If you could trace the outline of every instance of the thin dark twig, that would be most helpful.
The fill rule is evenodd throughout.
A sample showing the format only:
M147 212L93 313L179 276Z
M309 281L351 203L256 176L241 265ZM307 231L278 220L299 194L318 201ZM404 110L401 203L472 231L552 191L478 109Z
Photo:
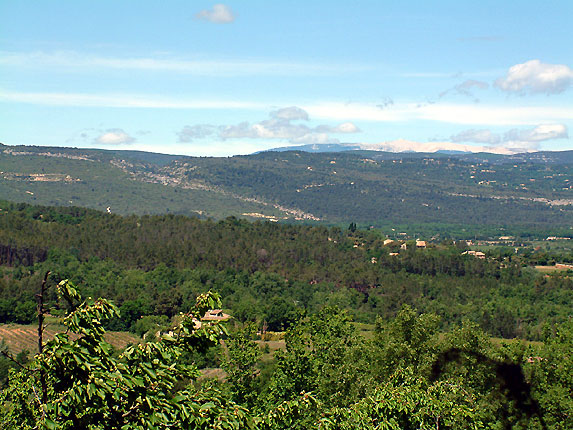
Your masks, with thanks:
M50 271L47 271L42 281L40 293L37 295L38 299L37 311L38 315L38 350L41 355L43 348L43 342L44 320L45 309L44 308L44 295L47 289L46 286L48 278L51 273Z
M47 282L48 278L51 273L50 271L47 271L43 279L41 286L40 293L37 295L38 299L37 311L38 317L38 351L41 356L43 349L43 333L45 328L44 323L45 308L44 307L44 296L47 290ZM43 369L40 369L40 380L42 388L42 403L46 404L48 400L48 391L45 373Z
M18 365L18 366L27 371L31 372L32 370L25 366L13 357L11 353L8 352L1 349L0 354L7 358Z

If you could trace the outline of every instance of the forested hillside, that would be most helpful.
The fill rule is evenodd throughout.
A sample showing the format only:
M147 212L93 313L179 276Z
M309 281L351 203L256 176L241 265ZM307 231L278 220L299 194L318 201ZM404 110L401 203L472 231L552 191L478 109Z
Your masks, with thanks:
M469 237L489 227L535 232L564 232L573 224L573 207L570 152L504 156L489 154L397 154L380 152L350 151L340 153L270 152L227 158L200 158L125 151L108 151L79 149L1 146L0 155L0 192L2 197L14 201L48 205L82 206L120 214L182 214L221 219L231 215L251 219L261 218L276 221L322 222L331 225L346 225L350 222L387 228L406 228L414 232L465 229Z
M573 286L569 271L542 274L531 266L541 259L572 263L571 247L515 254L512 248L491 248L483 259L468 253L466 243L439 242L417 246L415 241L384 243L385 238L374 230L346 229L247 221L232 217L216 221L170 215L125 217L83 208L34 206L4 202L0 204L0 322L28 324L47 318L65 326L33 357L24 351L15 356L2 344L0 363L0 416L7 429L42 427L60 429L136 429L181 427L208 429L305 429L504 428L567 429L572 425L572 344L571 309ZM117 353L106 339L106 330L130 330L141 342ZM226 323L198 322L208 309L222 308L234 318Z
M221 293L224 306L240 321L266 321L271 330L283 330L302 315L314 312L327 304L347 309L356 321L373 322L376 317L392 318L403 304L440 315L442 328L469 318L494 336L541 339L544 324L563 321L569 316L573 295L571 278L559 275L544 276L528 266L536 263L539 253L516 255L512 248L492 248L485 260L465 253L465 244L437 243L418 250L413 241L403 243L408 249L401 249L400 241L386 246L378 232L324 227L287 225L265 222L252 223L232 217L218 222L180 216L121 216L78 208L43 207L4 203L0 215L0 259L4 266L1 291L0 322L29 322L35 315L35 295L40 276L47 270L80 284L84 295L103 296L115 300L122 310L122 319L114 322L116 329L132 329L141 316L159 314L170 317L188 308L198 294L213 289ZM543 259L564 262L573 260L570 249L557 255L543 254Z

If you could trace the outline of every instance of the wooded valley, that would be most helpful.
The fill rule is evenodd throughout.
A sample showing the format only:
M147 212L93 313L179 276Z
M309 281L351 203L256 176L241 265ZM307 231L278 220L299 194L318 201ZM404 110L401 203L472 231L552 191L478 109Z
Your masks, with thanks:
M50 428L166 428L174 425L192 428L484 428L569 428L572 423L572 322L573 282L568 271L539 272L534 265L573 262L572 249L533 249L516 255L513 248L500 246L487 249L483 259L471 254L465 241L428 242L421 246L412 240L390 242L376 230L360 230L353 223L347 228L245 221L233 217L216 221L170 215L125 217L76 207L48 207L2 202L0 214L0 322L36 324L38 288L47 272L42 308L53 322L80 336L58 335L47 343L42 354L6 351L2 363L4 422L9 429L19 423ZM106 331L130 331L142 340L123 351L115 351L103 337ZM233 316L229 322L197 324L205 311L216 307Z

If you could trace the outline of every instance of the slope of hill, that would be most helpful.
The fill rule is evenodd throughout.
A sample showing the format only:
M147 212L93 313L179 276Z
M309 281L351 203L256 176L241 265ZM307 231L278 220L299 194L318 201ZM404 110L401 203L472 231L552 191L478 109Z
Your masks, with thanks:
M173 213L222 218L230 215L275 220L291 220L322 221L330 224L356 222L366 225L382 226L405 224L436 224L517 226L537 228L569 228L573 223L573 184L571 180L573 151L554 153L550 152L504 156L495 154L393 153L370 151L351 151L332 153L309 153L300 151L272 152L226 158L206 158L175 156L134 151L112 151L60 148L0 146L0 197L13 201L51 205L76 205L125 214Z
M327 303L351 311L357 322L370 323L378 316L392 318L404 303L423 311L441 315L444 325L461 322L465 317L480 324L493 335L507 337L519 336L541 340L543 324L566 321L573 301L573 282L567 274L554 273L547 276L530 267L544 261L572 262L571 246L561 250L541 249L532 244L518 253L507 247L489 248L483 259L469 254L465 243L429 242L420 248L414 240L386 242L380 231L329 228L319 225L294 225L265 222L252 222L230 218L217 222L173 215L123 217L87 209L34 206L0 202L0 322L28 324L36 318L36 293L46 271L52 272L52 287L63 278L80 286L84 297L106 297L117 301L123 319L110 327L114 330L135 330L140 317L146 315L165 315L169 317L188 310L197 295L210 290L221 292L224 306L236 319L266 321L270 330L280 330L295 320L302 311L315 312ZM48 299L55 300L55 288L51 288Z
M80 206L123 214L137 213L142 214L173 213L217 218L248 212L256 212L262 210L262 205L224 194L201 184L181 186L155 171L181 157L133 151L116 151L82 150L66 148L12 147L1 146L0 151L0 195L7 200L37 204L68 206ZM148 174L146 178L136 178L127 168Z

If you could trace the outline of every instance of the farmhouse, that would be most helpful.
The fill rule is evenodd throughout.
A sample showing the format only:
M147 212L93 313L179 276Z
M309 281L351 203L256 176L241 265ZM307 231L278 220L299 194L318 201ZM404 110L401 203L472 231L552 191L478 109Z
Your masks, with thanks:
M222 309L213 309L215 310L210 310L205 313L203 317L199 320L193 317L194 329L200 329L202 325L202 322L215 321L226 321L233 317L231 315L223 313Z
M223 313L223 311L219 309L213 309L215 310L210 310L206 312L204 316L201 319L201 321L225 321L231 318L231 316L227 314Z

